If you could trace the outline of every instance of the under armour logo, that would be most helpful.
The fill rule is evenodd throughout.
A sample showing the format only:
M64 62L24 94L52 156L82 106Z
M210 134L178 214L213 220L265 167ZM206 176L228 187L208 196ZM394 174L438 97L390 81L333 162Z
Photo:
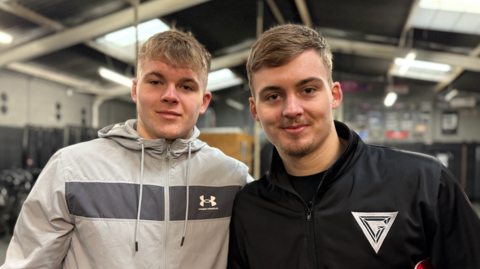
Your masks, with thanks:
M212 206L214 206L218 203L215 202L216 197L212 196L210 196L210 199L204 199L204 195L202 195L201 197L200 195L200 200L201 200L200 204L203 208L205 203L211 203Z
M366 212L351 212L362 230L376 253L378 252L395 219L398 213L399 212L364 213Z

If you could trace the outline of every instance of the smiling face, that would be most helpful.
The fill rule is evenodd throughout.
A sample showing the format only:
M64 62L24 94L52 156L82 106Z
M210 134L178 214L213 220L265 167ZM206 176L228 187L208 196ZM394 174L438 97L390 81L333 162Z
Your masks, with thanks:
M314 152L319 152L322 147L334 139L338 139L334 126L332 112L341 103L342 95L339 83L333 83L330 87L326 70L321 57L315 50L311 49L305 51L285 64L278 67L265 67L252 74L252 82L254 97L250 99L250 106L253 117L262 124L266 135L281 153L294 157L302 157Z
M211 94L205 91L206 85L205 86L207 74L199 74L193 69L189 67L183 67L173 66L164 58L155 59L145 58L140 63L137 78L133 80L132 90L131 92L133 100L137 105L138 117L137 131L145 138L152 139L165 138L168 143L172 143L176 138L187 139L192 135L194 127L199 115L205 112L211 99Z

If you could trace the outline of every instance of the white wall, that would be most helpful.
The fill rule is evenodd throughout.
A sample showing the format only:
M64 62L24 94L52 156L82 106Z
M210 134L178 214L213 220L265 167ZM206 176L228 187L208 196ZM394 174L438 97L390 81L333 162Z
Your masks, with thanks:
M6 105L8 111L5 115L0 112L0 126L19 127L23 127L27 125L62 128L65 126L82 126L82 118L85 118L85 126L90 127L92 124L92 107L94 95L74 93L71 97L66 94L68 87L63 85L37 78L6 70L0 69L0 94L5 93L8 99L6 102L0 101L0 106ZM99 128L115 123L120 122L136 117L136 108L134 103L116 100L110 100L105 102L100 106L99 113ZM57 102L61 105L60 111L61 119L57 121ZM85 110L85 115L82 115L82 110Z
M99 109L99 128L113 124L125 121L129 119L133 119L137 118L136 108L135 103L131 102L127 102L118 100L108 100L101 105Z
M85 119L85 126L91 126L91 108L93 100L93 96L85 94L81 94L75 93L71 96L67 96L66 91L68 87L63 85L5 70L0 70L0 94L5 93L9 100L0 103L6 105L8 110L6 114L0 113L0 125L4 126L21 127L28 125L32 125L50 127L62 127L67 125L82 126L82 109L86 110ZM56 106L57 102L61 104L60 114L62 118L58 121L56 117L57 111Z

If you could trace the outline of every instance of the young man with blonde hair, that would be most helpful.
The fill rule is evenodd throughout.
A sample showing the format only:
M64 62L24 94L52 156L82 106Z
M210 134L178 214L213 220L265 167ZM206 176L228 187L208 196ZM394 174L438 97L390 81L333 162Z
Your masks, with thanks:
M237 196L232 214L229 268L256 269L273 268L277 269L320 268L338 269L353 268L432 268L469 269L480 268L480 221L460 186L447 169L436 159L420 154L364 144L357 134L341 123L333 120L332 111L342 102L342 92L339 82L331 82L332 56L326 41L314 30L300 25L282 25L266 31L252 48L247 64L252 96L250 106L253 117L261 123L267 137L275 146L269 172L257 181L246 185Z
M14 232L3 269L16 268L164 268L180 268L223 269L227 266L228 234L233 199L248 178L248 168L243 164L208 146L198 139L199 131L195 126L198 116L207 109L211 96L206 90L211 57L202 45L190 34L174 31L167 31L151 37L139 50L138 75L133 81L131 95L137 106L138 118L106 127L99 131L99 139L65 148L56 153L44 169L23 207Z

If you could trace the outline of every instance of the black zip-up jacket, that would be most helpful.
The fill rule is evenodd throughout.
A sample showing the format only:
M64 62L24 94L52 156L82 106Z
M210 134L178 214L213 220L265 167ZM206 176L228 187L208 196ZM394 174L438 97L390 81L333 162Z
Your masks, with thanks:
M229 269L241 268L246 269L307 269L312 268L333 269L414 268L419 262L428 258L435 269L480 269L480 221L460 186L449 171L435 158L420 154L364 144L356 133L340 122L334 122L339 137L348 140L348 145L338 160L327 171L315 195L313 204L310 208L293 189L288 178L282 161L275 148L269 172L259 180L246 185L236 198L232 215L229 260Z

